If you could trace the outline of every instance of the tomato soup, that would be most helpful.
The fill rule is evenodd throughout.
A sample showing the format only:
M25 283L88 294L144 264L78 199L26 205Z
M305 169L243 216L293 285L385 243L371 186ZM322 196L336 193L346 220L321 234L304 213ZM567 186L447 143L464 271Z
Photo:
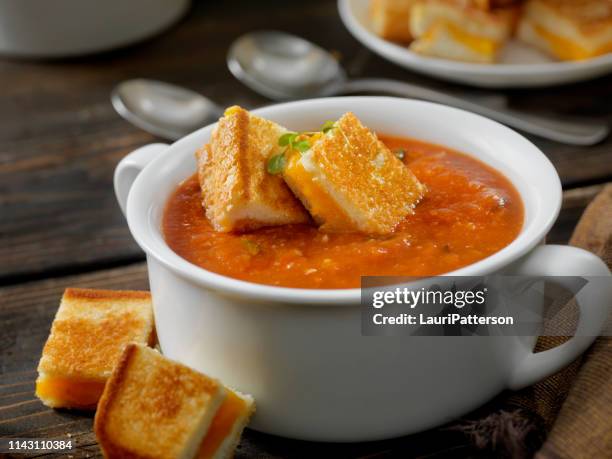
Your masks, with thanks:
M390 149L403 152L404 161L427 188L427 193L412 215L405 218L391 235L377 236L358 233L323 233L313 225L291 225L265 228L242 234L215 232L206 218L202 207L199 184L195 175L183 182L169 198L163 220L163 232L167 243L177 254L194 264L211 271L234 278L269 285L306 288L359 288L361 276L426 276L446 273L478 261L500 250L516 238L523 225L523 206L518 192L504 176L484 163L451 149L410 139L378 136Z

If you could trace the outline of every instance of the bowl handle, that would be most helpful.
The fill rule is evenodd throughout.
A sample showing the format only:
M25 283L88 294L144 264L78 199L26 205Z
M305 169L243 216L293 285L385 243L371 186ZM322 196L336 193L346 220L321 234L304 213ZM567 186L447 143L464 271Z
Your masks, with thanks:
M135 150L124 157L117 166L114 173L114 187L117 200L122 211L125 216L128 195L134 181L138 175L144 168L151 161L168 148L169 144L159 143L154 143L146 145Z
M552 349L537 353L531 353L521 360L511 375L508 385L510 389L516 390L533 384L555 373L574 360L592 344L603 329L612 303L612 283L610 270L602 260L590 252L570 246L552 245L544 245L538 247L510 270L510 274L534 276L570 276L603 277L602 282L589 281L577 295L576 299L580 312L579 322L574 336L566 342ZM557 282L564 286L564 278L560 277Z

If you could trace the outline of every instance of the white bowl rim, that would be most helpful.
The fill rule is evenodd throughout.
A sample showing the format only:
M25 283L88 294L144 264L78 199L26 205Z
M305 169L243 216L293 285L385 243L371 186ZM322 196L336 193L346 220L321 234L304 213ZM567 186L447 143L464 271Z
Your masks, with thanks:
M132 236L145 252L168 269L193 283L226 295L245 297L253 301L320 306L359 305L361 297L361 288L338 289L313 289L282 287L243 281L209 271L193 264L176 254L165 242L160 246L154 239L149 217L150 207L147 188L141 189L147 181L151 180L157 169L161 169L168 158L182 149L195 137L214 128L216 123L204 127L178 140L155 158L142 170L135 180L128 196L126 215ZM504 248L477 262L444 274L444 276L479 276L488 274L502 269L526 254L542 241L554 223L561 209L562 193L560 180L552 163L537 147L515 131L485 117L455 108L429 102L391 97L371 96L352 96L303 100L271 105L256 109L251 112L264 117L277 110L298 109L305 104L313 105L366 103L403 103L416 105L419 110L436 110L470 118L483 125L483 131L494 130L499 133L501 129L533 154L533 160L544 168L553 184L548 197L552 204L543 215L536 215L538 226L530 229L530 234L523 228L515 240ZM158 227L155 231L161 232Z

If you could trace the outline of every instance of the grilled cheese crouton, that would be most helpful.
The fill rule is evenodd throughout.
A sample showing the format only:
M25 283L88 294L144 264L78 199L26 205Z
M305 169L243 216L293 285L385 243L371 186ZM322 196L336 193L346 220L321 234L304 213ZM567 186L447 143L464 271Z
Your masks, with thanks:
M317 134L310 139L311 147L302 153L294 151L289 156L283 175L290 188L299 197L323 230L336 231L362 231L368 233L390 233L403 218L414 212L414 208L423 195L424 188L412 173L370 130L363 126L354 114L346 113L325 133Z
M36 394L46 406L85 409L95 408L107 381L124 348L128 343L133 342L152 345L155 339L152 307L150 293L141 291L114 291L68 288L65 292L51 328L50 334L44 347L38 368L39 375L36 382Z
M137 345L128 345L108 382L100 401L94 423L94 430L102 451L107 458L131 457L142 458L193 458L197 452L201 442L226 394L220 383L185 366L168 360L152 349Z
M472 5L455 0L427 0L416 3L412 10L410 23L411 33L416 38L409 48L414 52L425 55L450 59L482 63L493 63L497 57L498 52L512 34L518 17L518 9L514 8L495 9L490 11L485 11Z
M276 123L251 115L248 111L236 106L228 109L214 130L209 143L196 153L198 164L198 175L202 191L203 204L208 218L215 230L224 232L250 230L265 226L309 222L309 216L280 177L266 173L266 163L269 157L278 151L278 138L287 130Z
M529 0L525 6L525 12L519 24L518 31L519 39L540 49L561 60L583 60L612 52L612 0Z
M217 459L230 457L242 430L254 408L252 398L225 388L220 382L183 365L163 357L159 352L141 345L132 344L127 346L106 387L99 404L94 423L94 431L105 457L110 458L130 457L137 458L186 458Z
M373 28L376 34L387 40L402 42L409 42L412 38L409 25L410 11L415 0L370 0L370 15Z

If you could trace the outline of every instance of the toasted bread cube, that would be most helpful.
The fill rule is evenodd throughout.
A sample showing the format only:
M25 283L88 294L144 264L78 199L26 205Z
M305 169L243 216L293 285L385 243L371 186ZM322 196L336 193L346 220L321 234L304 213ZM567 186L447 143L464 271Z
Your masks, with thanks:
M410 11L412 6L416 0L370 0L370 15L373 28L376 34L387 40L409 43L412 38L409 25Z
M410 170L367 128L351 113L346 113L335 123L335 127L313 139L311 148L303 153L293 152L287 162L283 175L292 190L299 197L323 230L332 231L360 231L368 233L390 233L399 222L414 211L414 207L422 197L425 189Z
M133 342L152 345L155 339L153 314L150 293L142 291L117 291L67 288L64 294L52 325L50 334L44 347L38 368L39 375L36 384L36 394L46 406L85 409L95 408L107 381L124 348L128 343Z
M519 39L561 60L582 60L592 58L612 52L612 2L596 0L528 0L525 6L525 12L519 24L518 31Z
M412 9L410 27L415 40L410 46L411 50L420 54L448 59L482 63L491 63L495 61L499 51L513 33L518 15L518 8L495 9L490 11L485 11L478 7L451 0L430 0L418 2Z
M281 177L267 173L266 166L268 159L279 151L278 139L287 130L280 125L253 115L239 107L230 107L220 120L211 137L210 142L196 153L198 164L198 174L202 192L203 205L207 216L215 230L223 232L252 230L260 227L309 222L308 214L284 183Z
M109 458L121 457L152 458L220 458L231 457L242 430L254 408L252 398L225 388L220 382L183 365L163 357L159 352L141 345L131 344L125 350L107 385L99 404L94 423L94 430L104 455Z

